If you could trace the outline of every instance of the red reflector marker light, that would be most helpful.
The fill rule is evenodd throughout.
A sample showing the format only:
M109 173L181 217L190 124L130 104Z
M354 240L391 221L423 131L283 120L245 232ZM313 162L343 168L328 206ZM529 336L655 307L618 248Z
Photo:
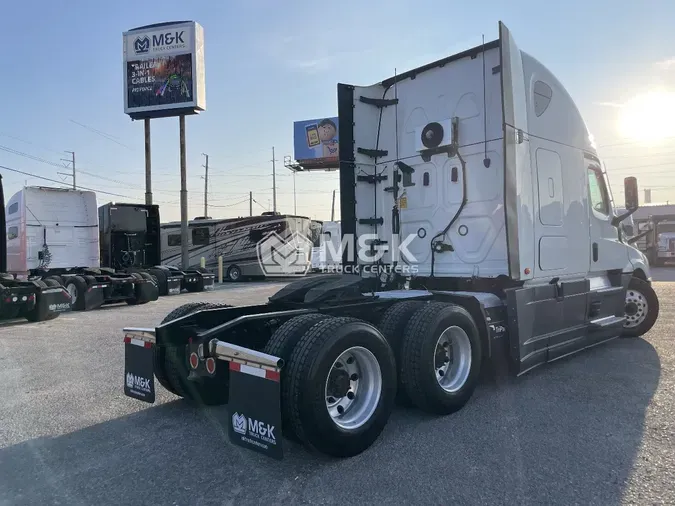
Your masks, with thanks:
M213 357L208 357L205 364L206 365L206 369L209 374L214 374L216 367L216 363Z
M198 362L199 360L197 354L193 352L190 356L190 367L191 365L192 369L196 369L198 366Z

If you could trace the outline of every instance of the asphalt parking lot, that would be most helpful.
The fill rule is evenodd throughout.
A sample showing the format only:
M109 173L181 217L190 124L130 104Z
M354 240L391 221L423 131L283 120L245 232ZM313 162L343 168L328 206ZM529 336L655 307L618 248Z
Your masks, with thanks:
M165 297L149 305L112 307L88 313L72 313L41 324L7 324L0 329L0 504L132 505L289 504L675 504L675 282L656 281L662 311L656 327L643 339L619 339L517 378L483 382L466 408L449 417L433 417L398 407L380 439L370 450L352 459L335 460L311 454L297 445L286 443L286 460L274 461L229 444L227 434L228 408L194 409L159 387L157 403L151 406L123 396L123 326L154 326L174 307L193 300L211 300L239 304L260 303L282 286L278 283L237 284L212 293ZM675 268L655 270L654 279L675 280Z

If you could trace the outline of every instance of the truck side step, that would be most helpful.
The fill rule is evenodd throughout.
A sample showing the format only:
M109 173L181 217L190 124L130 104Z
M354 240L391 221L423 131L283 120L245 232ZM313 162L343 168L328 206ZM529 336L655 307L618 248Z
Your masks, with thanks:
M617 325L622 325L625 321L625 316L608 316L592 320L590 323L591 328L594 329L605 328Z

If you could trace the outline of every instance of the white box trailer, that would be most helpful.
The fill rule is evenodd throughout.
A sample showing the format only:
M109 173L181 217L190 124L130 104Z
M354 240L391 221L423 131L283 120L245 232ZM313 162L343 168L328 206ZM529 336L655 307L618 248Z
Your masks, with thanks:
M94 309L104 304L125 301L129 304L141 304L157 299L157 288L151 279L125 273L117 273L112 269L100 269L100 257L98 211L95 192L35 186L26 186L10 198L6 207L7 235L7 270L22 279L56 282L65 287L71 296L73 310L85 310Z
M127 351L125 394L147 402L154 402L154 375L164 387L199 404L229 403L228 431L232 443L280 459L283 454L282 434L332 456L354 456L371 446L387 423L397 396L421 410L440 415L456 412L470 400L483 369L505 360L515 375L619 336L636 337L652 329L660 310L645 255L619 238L617 227L638 206L636 178L624 180L626 213L615 215L600 161L581 114L561 83L543 64L519 49L505 25L499 24L499 39L369 86L338 84L341 216L343 243L355 238L343 257L343 267L359 275L322 275L303 278L283 288L265 304L241 307L187 306L177 309L154 329L124 328Z

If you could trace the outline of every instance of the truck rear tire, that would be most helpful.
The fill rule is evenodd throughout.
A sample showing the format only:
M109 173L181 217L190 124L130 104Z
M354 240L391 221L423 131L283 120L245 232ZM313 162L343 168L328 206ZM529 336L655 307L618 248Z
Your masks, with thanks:
M59 276L53 275L55 276L49 276L43 279L45 280L42 280L46 283L49 280L55 281L59 286L65 286L64 283L63 279Z
M153 356L154 367L155 376L160 384L167 390L174 394L178 395L175 389L168 379L165 372L165 348L161 348L155 345ZM161 325L187 315L199 309L200 307L209 304L206 302L192 302L180 306L171 311L161 322Z
M346 457L357 455L370 447L379 436L387 423L394 405L396 380L396 365L394 355L388 342L376 328L368 323L352 318L337 317L326 319L317 323L300 338L287 365L290 384L286 395L282 395L282 415L291 421L291 426L299 440L308 446L331 456Z
M647 282L636 277L632 277L626 292L626 320L622 335L625 337L638 337L644 335L653 327L657 320L659 312L659 300L652 286Z
M477 327L469 312L461 306L433 301L415 312L404 330L401 352L401 381L409 398L415 406L424 411L432 413L446 415L459 410L467 403L479 381L482 356L480 335Z
M320 313L312 313L294 317L282 324L273 334L263 350L263 352L283 359L287 364L296 345L303 335L319 322L331 317ZM290 420L283 418L284 413L282 410L282 429L286 437L297 441L297 437L292 429ZM281 371L280 380L282 391L290 389L290 380L287 373L287 368L283 367ZM290 391L286 391L282 396L290 399Z
M409 407L412 403L405 390L401 382L401 345L404 330L412 315L426 303L426 302L410 300L396 303L387 309L383 315L378 326L379 329L388 341L395 355L397 366L398 385L397 392L397 401L401 404Z
M221 362L216 369L215 378L201 378L200 382L188 380L188 367L187 346L166 347L163 360L165 378L173 388L174 393L192 403L199 405L219 405L226 404L229 399L229 366ZM211 303L197 303L200 304L181 316L185 316L200 310L233 307L227 304Z
M76 311L81 311L85 310L85 294L87 290L87 283L83 277L77 275L67 277L65 280L64 286L71 296L72 305L72 309Z

